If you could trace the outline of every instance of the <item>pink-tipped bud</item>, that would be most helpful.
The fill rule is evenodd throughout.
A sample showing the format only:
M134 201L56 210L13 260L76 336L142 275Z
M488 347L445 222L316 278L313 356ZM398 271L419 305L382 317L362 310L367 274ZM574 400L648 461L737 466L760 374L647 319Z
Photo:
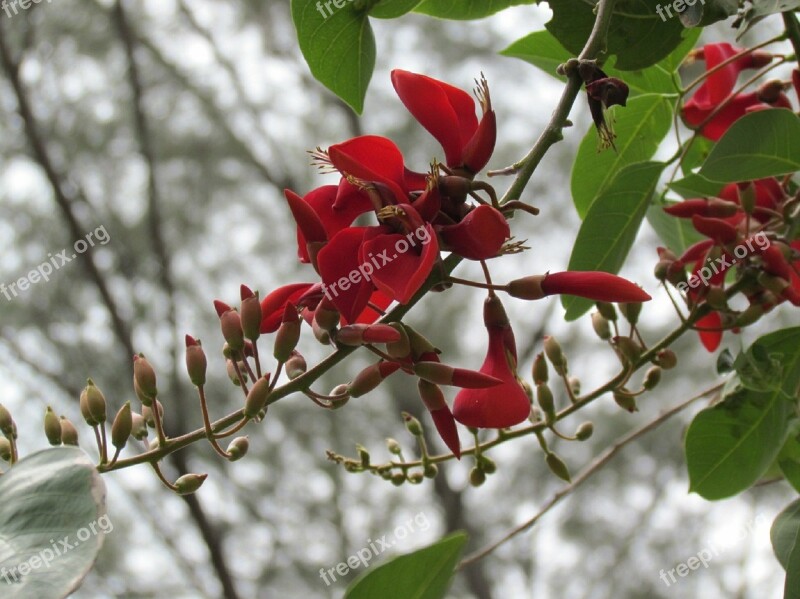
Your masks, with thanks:
M535 357L532 367L532 376L533 380L536 385L548 382L548 368L544 353L540 352Z
M243 413L246 418L251 419L255 418L266 406L270 393L270 375L268 374L254 383L247 396Z
M671 349L666 348L661 350L656 354L655 358L654 363L659 366L663 369L670 369L674 368L677 364L677 356Z
M401 337L400 332L392 326L381 324L365 325L367 324L353 324L342 327L336 334L336 338L337 342L350 346L357 346L369 343L388 343L400 341Z
M354 398L362 396L378 387L385 379L399 369L399 364L392 362L381 361L366 368L359 373L348 386L349 395Z
M664 208L664 212L673 216L680 218L690 218L695 215L706 217L715 217L724 218L732 216L737 213L741 208L734 202L718 198L712 198L710 199L691 199L672 204Z
M216 312L220 318L227 312L232 310L231 306L219 300L214 300L213 304Z
M187 334L185 337L186 350L185 361L188 374L193 385L200 387L204 386L206 382L207 360L205 353L199 341Z
M244 346L244 333L242 328L241 317L237 311L231 309L220 315L220 326L223 337L227 343L234 352L239 352L243 350Z
M567 360L563 353L560 345L554 337L550 336L544 336L544 347L545 353L557 374L561 376L566 375L568 371Z
M134 388L143 405L150 405L157 396L157 388L156 375L152 366L142 353L133 357L134 363Z
M281 363L288 360L300 339L302 324L295 306L291 302L287 302L281 324L276 335L274 346L273 354L276 360Z
M424 361L414 364L413 369L414 374L429 382L442 385L450 385L464 388L477 389L492 387L501 384L502 380L490 375L477 371L459 368L455 368L451 366L437 362Z
M260 329L262 318L262 311L258 293L255 293L246 286L242 284L240 289L241 299L241 325L245 338L255 342L260 337Z

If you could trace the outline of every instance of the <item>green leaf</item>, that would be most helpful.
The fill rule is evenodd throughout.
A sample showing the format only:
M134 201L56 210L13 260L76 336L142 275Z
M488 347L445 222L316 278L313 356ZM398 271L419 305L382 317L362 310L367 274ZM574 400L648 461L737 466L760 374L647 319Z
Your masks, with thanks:
M386 19L397 18L415 9L423 0L382 0L369 11L369 15L373 17Z
M737 39L743 35L755 24L770 15L788 11L792 11L800 9L800 0L758 0L755 2L751 2L751 5L744 9L739 19L733 24L738 26Z
M656 12L656 7L665 0L620 0L615 5L608 36L608 53L617 56L616 69L627 71L643 69L656 63L668 56L683 40L685 30L678 19L661 19ZM575 56L579 54L588 39L595 20L594 10L595 3L582 0L553 0L549 2L554 17L546 24L546 28L559 40L561 44Z
M14 573L0 577L0 596L4 599L59 599L67 596L77 589L91 568L106 535L114 528L105 513L105 485L87 455L78 448L65 447L45 450L22 459L0 478L0 572Z
M703 7L703 13L702 18L699 23L700 26L704 27L727 18L733 15L737 14L739 0L705 0L705 4ZM763 0L757 0L760 2Z
M753 180L787 174L800 169L800 118L788 109L772 109L753 112L737 120L717 143L702 167L699 174L709 180L728 183Z
M632 246L663 168L665 164L657 162L645 162L625 166L591 206L581 226L570 258L568 271L602 271L616 274L622 266ZM575 320L587 311L594 303L584 298L564 295L561 302L566 309L565 320Z
M436 17L454 20L468 20L484 18L512 6L533 4L539 0L426 0L416 8L416 12L422 13Z
M297 32L301 51L314 77L360 114L363 109L363 103L375 64L376 50L374 37L367 13L355 10L352 1L338 9L331 5L332 15L322 4L322 11L318 10L317 3L306 0L292 0L291 5L293 21Z
M673 182L668 185L669 188L675 191L685 198L694 198L717 197L724 185L718 182L711 181L697 174L690 174L684 178Z
M672 110L670 102L661 96L652 94L632 98L626 107L615 106L612 110L615 124L617 151L609 150L603 151L598 154L596 129L592 127L582 141L574 163L571 178L571 189L574 203L580 216L584 218L592 204L601 194L622 168L628 165L649 160L655 153L660 142L669 130L671 124Z
M647 211L646 218L666 247L677 253L679 255L689 247L704 238L692 227L691 220L676 218L664 212L662 205L654 204Z
M360 576L350 587L345 595L345 599L374 599L378 596L382 599L443 599L452 579L462 551L467 541L467 536L463 533L457 533L447 537L436 543L412 553L396 557Z
M800 599L800 499L793 502L778 515L772 525L770 533L773 550L778 560L786 571L786 576L784 588L784 599Z
M722 402L701 412L695 417L686 434L685 447L691 490L710 500L726 498L746 490L765 473L781 451L794 417L793 399L800 384L800 327L780 330L760 338L748 350L749 362L763 363L763 352L780 363L784 374L780 388L764 391L759 391L740 386L726 395Z
M795 422L793 427L778 457L777 464L780 472L794 489L800 494L800 424Z

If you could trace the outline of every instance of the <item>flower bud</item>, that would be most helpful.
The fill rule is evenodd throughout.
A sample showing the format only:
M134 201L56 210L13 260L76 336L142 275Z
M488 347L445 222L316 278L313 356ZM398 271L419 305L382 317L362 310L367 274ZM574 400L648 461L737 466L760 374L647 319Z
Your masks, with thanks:
M0 406L0 430L7 438L13 434L14 427L14 423L10 413L1 403Z
M10 441L4 436L0 438L0 460L7 462L11 461L12 454L11 445ZM60 438L59 441L60 444Z
M361 445L357 443L356 447L361 463L362 468L370 468L371 459L370 455L367 449Z
M151 428L155 428L155 418L152 406L143 406L142 411L142 415L147 425ZM156 400L156 404L158 411L159 418L163 418L163 406L160 401Z
M237 311L229 308L220 314L220 326L223 337L230 347L235 352L240 352L244 347L244 333L242 328L241 317Z
M754 211L757 204L757 189L752 181L738 186L738 190L741 207L746 214L752 214Z
M205 353L199 341L187 334L185 338L186 350L185 362L188 374L193 385L200 387L204 386L206 382L207 360Z
M492 459L485 455L481 455L479 460L481 467L486 474L490 475L495 473L497 469L496 463Z
M567 382L569 386L570 392L571 390L573 396L579 396L581 391L581 383L579 377L571 376L573 377L568 377Z
M328 395L335 398L329 400L331 409L339 409L348 403L350 396L348 393L349 386L346 384L339 384Z
M149 433L145 419L141 414L132 411L132 425L131 436L138 440L142 440L146 438Z
M307 364L305 359L297 350L293 350L289 358L285 364L284 369L289 379L292 380L296 379L307 371Z
M187 495L196 492L202 485L207 478L207 474L185 474L179 478L175 483L176 491L181 495Z
M533 275L526 277L513 280L509 282L506 289L507 293L513 297L526 300L534 300L541 299L547 295L542 288L542 283L546 275Z
M78 434L77 430L70 420L63 416L60 417L61 433L61 439L63 444L66 445L79 446Z
M401 339L401 333L394 327L383 324L377 324L369 325L358 323L357 324L347 325L343 327L337 332L336 337L337 342L349 346L357 346L369 343L387 343L396 342Z
M642 309L642 302L631 302L618 304L619 309L623 316L630 324L635 326L638 322L638 319Z
M394 455L399 455L402 453L402 449L399 443L395 439L391 438L387 438L386 441L387 448L390 453Z
M483 485L486 479L486 475L485 471L481 468L476 466L471 469L469 474L469 478L470 484L474 487L478 487Z
M426 356L441 354L441 351L433 345L423 336L411 327L407 325L404 325L410 344L412 357L414 361L429 360Z
M61 425L58 416L53 411L51 407L47 405L44 421L44 430L49 443L53 446L60 446L62 443L62 434ZM3 439L8 443L8 442L4 437Z
M550 470L557 476L567 482L571 482L569 471L565 463L554 453L548 452L546 455L546 463Z
M260 337L260 329L262 318L262 311L259 296L257 292L255 293L245 285L241 285L240 289L241 305L241 324L243 332L245 338L255 342Z
M406 479L405 474L401 472L397 472L391 476L391 481L394 486L401 486L405 483Z
M400 366L393 362L380 361L366 368L359 373L350 384L348 388L350 396L354 398L362 396L378 387L382 383L384 379L395 372Z
M562 376L567 374L567 361L560 346L554 337L550 336L544 336L544 350L554 369L558 375Z
M408 474L408 481L412 484L421 484L424 478L423 472L416 471Z
M417 437L421 436L423 432L421 424L417 418L407 412L403 412L402 416L406 427L409 432L413 435Z
M111 435L112 445L120 450L125 447L133 429L133 417L130 402L126 402L117 413L112 424Z
M629 394L618 390L615 390L613 393L614 400L620 407L631 413L638 411L638 409L635 398Z
M727 310L728 308L726 293L722 287L717 285L710 285L706 295L706 302L712 307L717 310Z
M426 464L424 471L424 476L431 479L436 477L438 473L438 466L435 464Z
M226 362L226 371L228 376L232 383L236 386L241 386L241 382L236 370L233 360L229 359Z
M231 456L227 459L232 462L236 461L244 457L247 453L249 449L249 439L245 436L235 438L228 446L227 453Z
M408 357L411 352L411 345L409 337L404 326L400 323L393 323L389 325L397 330L400 336L396 341L388 342L386 345L387 354L392 357L398 359L402 359Z
M556 418L556 415L553 395L549 387L545 382L536 386L538 404L544 413L548 424L554 422Z
M607 320L613 322L617 321L617 314L616 310L612 304L607 302L596 302L595 304L597 308L599 313Z
M255 418L258 414L267 404L270 392L270 376L267 374L254 383L249 392L245 401L244 416L249 419Z
M83 390L80 396L80 408L82 416L88 425L93 426L106 422L107 417L106 410L106 401L104 396L100 390L94 383L92 379L88 379L87 385Z
M610 325L608 320L604 318L600 312L596 312L592 314L592 324L595 332L600 339L605 340L610 339L612 335Z
M332 303L327 297L323 297L319 304L314 312L314 318L312 326L314 322L322 331L333 332L340 323L341 316Z
M142 353L134 356L134 387L140 400L145 406L149 406L157 396L156 374L152 366Z
M628 363L633 364L637 362L643 353L642 347L634 340L628 337L616 336L611 341L620 354Z
M663 260L659 260L654 268L654 274L655 278L661 282L666 281L674 261Z
M675 353L670 349L666 348L658 351L655 357L654 363L659 366L663 369L670 369L674 368L677 364L677 357Z
M592 422L587 421L581 424L577 429L575 435L576 439L580 441L584 441L588 439L592 436L594 427Z
M661 379L662 373L662 369L657 366L653 366L647 370L643 383L643 388L647 390L651 390L656 387L659 383Z
M455 368L451 366L437 362L429 361L425 361L414 364L413 371L419 377L432 383L443 385L451 385L464 388L477 389L492 387L501 384L501 380L493 376L477 371L459 368Z
M535 357L532 368L532 374L533 380L536 385L547 383L548 379L548 368L544 353L540 352Z
M330 345L332 341L331 335L329 331L323 328L319 325L316 319L312 323L312 332L315 338L323 345Z
M284 312L282 321L275 338L273 355L277 361L282 363L288 360L300 339L301 331L301 322L295 305L290 302L287 302Z

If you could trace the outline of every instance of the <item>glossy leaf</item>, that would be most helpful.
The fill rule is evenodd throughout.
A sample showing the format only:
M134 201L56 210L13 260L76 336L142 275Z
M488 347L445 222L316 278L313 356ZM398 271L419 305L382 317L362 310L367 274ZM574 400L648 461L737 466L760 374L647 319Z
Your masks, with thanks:
M736 121L716 144L700 170L699 174L709 180L726 183L753 180L787 174L800 169L800 118L788 109L771 109L758 111L748 114Z
M596 198L600 196L621 169L628 165L649 160L655 153L660 142L670 129L672 114L671 103L660 95L650 94L630 99L626 107L615 106L612 111L615 124L617 151L609 150L597 152L597 131L592 127L582 141L574 163L571 178L571 189L574 203L579 215L583 218Z
M103 542L105 534L113 528L105 513L105 485L87 455L78 448L61 447L41 451L22 459L0 478L0 571L11 574L0 577L0 596L4 599L61 599L76 590L89 571Z
M646 162L625 166L590 207L580 229L570 259L568 269L576 271L602 271L616 274L622 266L632 246L663 168L665 164L656 162ZM562 303L566 310L566 320L575 320L592 307L593 301L573 296L562 296Z
M376 51L374 35L366 13L355 9L351 1L341 8L331 6L332 14L322 5L322 11L318 10L318 3L302 0L291 0L292 16L302 53L314 77L360 114L363 109L363 103L375 63Z
M793 502L779 514L773 523L770 534L773 550L778 560L786 571L786 577L784 587L784 599L800 599L800 499Z
M425 0L415 11L436 17L457 20L468 20L486 17L512 6L532 4L538 0Z
M345 595L345 599L373 599L377 597L384 599L443 599L450 585L462 551L467 541L467 536L463 533L455 533L434 544L409 554L399 556L366 572L353 583Z
M389 19L399 17L410 12L423 1L421 0L382 0L369 11L371 17Z

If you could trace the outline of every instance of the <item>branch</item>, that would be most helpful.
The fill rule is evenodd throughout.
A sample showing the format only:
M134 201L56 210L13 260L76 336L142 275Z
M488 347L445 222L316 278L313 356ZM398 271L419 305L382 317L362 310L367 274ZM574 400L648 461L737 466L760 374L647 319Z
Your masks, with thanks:
M560 490L542 507L538 513L525 522L509 531L504 537L462 560L458 567L460 569L490 554L506 542L535 525L538 521L564 498L608 464L623 448L655 429L696 401L720 390L724 385L718 384L687 400L666 411L650 422L630 433L618 441L599 456L576 477L571 483Z

